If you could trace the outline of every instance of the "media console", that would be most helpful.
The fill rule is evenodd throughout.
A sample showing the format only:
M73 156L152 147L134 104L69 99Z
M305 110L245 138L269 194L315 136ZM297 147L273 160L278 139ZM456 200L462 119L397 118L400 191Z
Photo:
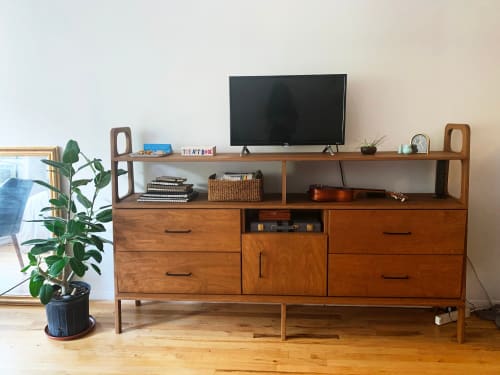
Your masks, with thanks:
M395 152L379 152L374 155L365 155L355 152L340 152L333 155L321 153L258 153L242 156L238 153L224 153L209 157L185 157L175 154L160 158L130 157L132 146L131 130L127 127L111 129L112 190L115 284L115 331L121 333L121 300L245 302L277 303L281 305L281 338L286 339L286 304L312 304L458 307L457 342L463 342L465 333L465 279L469 172L470 127L464 124L448 124L445 128L443 151L433 151L428 154L401 155ZM405 203L385 198L357 199L351 202L312 202L303 194L287 193L287 164L296 161L345 161L377 161L390 162L405 160L415 161L436 160L436 191L423 194L411 194ZM245 161L258 165L268 162L281 162L281 193L265 194L262 202L212 202L204 195L189 203L138 202L134 184L134 163L220 163ZM314 233L256 233L250 231L250 218L258 209L284 209L290 209L292 214L310 211L322 219L322 231ZM448 173L451 160L459 163L459 195L455 198L448 193ZM125 195L119 196L118 167L128 170ZM452 151L452 135L455 131L461 135L461 150ZM118 151L118 138L124 140L123 152Z

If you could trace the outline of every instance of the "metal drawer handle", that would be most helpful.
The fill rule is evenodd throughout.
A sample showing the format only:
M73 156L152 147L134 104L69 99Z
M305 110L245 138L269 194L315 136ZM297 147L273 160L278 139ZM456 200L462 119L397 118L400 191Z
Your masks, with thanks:
M164 232L167 233L191 233L191 229L179 230L175 230L165 229Z
M262 278L262 256L263 254L261 250L259 253L259 273L258 277L261 278Z
M192 272L184 273L177 273L169 272L167 271L165 275L167 276L180 277L187 277L192 276Z
M381 277L384 279L389 280L405 280L409 279L409 277L408 275L398 276L391 276L383 275L382 273Z
M405 232L396 232L384 231L383 234L386 235L411 235L412 233L411 231Z

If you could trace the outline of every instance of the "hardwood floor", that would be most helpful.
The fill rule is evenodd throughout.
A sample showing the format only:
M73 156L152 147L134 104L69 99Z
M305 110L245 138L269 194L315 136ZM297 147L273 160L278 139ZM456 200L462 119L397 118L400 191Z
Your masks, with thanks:
M466 320L466 342L461 345L455 342L455 324L438 327L433 324L434 313L431 309L338 307L332 306L289 306L287 312L287 341L280 341L280 305L143 302L142 306L136 308L132 300L123 302L123 334L114 334L113 319L113 302L91 302L91 312L97 321L95 330L84 338L72 341L56 341L48 339L42 330L46 323L43 306L12 306L0 305L0 368L3 374L227 374L235 375L282 374L500 374L500 332L492 322L479 320L474 315Z

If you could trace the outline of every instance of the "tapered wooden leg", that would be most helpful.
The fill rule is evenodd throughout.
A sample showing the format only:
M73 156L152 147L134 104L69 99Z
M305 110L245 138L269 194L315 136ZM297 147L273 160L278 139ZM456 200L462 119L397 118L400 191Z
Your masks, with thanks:
M141 300L135 300L135 306L137 307L141 306Z
M461 306L456 310L458 310L457 323L457 342L460 344L464 342L465 334L465 306Z
M121 300L115 298L115 333L120 334L122 331L122 324L121 305Z
M284 304L281 304L281 340L284 341L286 340L286 304L282 303Z
M11 237L16 253L20 266L21 269L24 268L24 264L22 256L20 249L18 240L16 234L12 234Z

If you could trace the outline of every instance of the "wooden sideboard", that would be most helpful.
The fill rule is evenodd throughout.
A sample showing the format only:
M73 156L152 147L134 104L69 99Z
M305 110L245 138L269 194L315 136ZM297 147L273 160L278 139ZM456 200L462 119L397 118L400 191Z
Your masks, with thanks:
M211 157L186 157L176 154L159 158L133 157L131 130L127 127L111 129L111 144L115 281L115 330L121 332L121 300L136 300L256 302L281 304L281 338L286 339L286 304L313 304L456 307L458 311L457 342L463 342L465 333L465 280L469 170L470 128L464 124L447 124L445 129L443 150L422 154L401 155L395 152L378 152L374 155L363 155L357 152L340 152L333 155L321 153L258 153L241 156L235 153L224 153ZM187 203L137 202L139 194L135 192L134 163L191 163L251 162L258 166L268 162L281 162L281 192L265 195L262 202L209 202L205 193L195 200ZM393 161L436 161L436 191L410 195L406 202L385 198L360 198L350 202L312 202L303 194L292 194L287 191L287 163L325 161L384 161L389 168ZM259 233L250 231L250 221L260 209L284 209L290 209L292 214L311 213L321 220L322 231L313 233ZM449 162L458 162L460 176L457 197L448 194ZM455 132L461 136L460 150L452 150L452 136ZM118 168L127 169L127 177L118 177ZM125 193L120 195L122 181ZM120 138L125 145L117 144Z

